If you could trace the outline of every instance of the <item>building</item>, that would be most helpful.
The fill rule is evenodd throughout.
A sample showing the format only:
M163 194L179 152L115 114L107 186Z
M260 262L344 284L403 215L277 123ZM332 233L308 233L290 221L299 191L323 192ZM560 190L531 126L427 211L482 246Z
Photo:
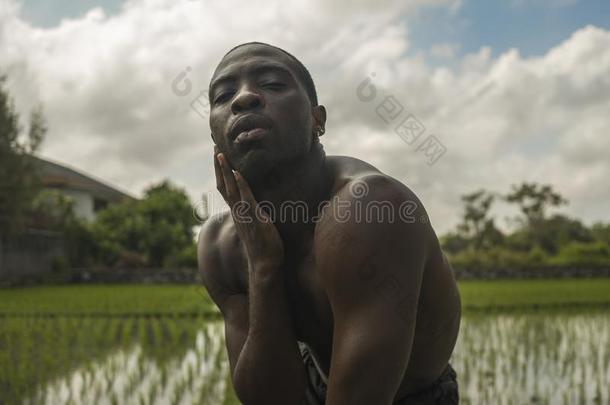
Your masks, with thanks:
M111 204L133 199L135 198L124 192L119 190L92 177L67 166L49 160L36 157L37 162L39 169L40 176L44 189L51 190L57 190L66 196L71 198L74 203L74 212L77 217L89 221L94 220L97 212Z
M44 222L37 223L36 219L30 218L31 222L29 227L23 233L6 238L0 237L0 286L19 284L25 282L39 282L49 275L53 274L52 271L66 254L66 247L60 232L45 229ZM98 211L112 204L135 199L128 194L65 165L37 157L33 157L38 168L38 173L44 189L58 191L73 201L74 216L89 221L94 220Z

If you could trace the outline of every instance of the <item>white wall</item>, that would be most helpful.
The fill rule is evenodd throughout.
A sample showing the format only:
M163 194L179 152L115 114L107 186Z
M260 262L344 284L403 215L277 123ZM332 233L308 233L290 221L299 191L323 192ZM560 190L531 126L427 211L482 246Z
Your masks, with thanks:
M61 189L60 192L65 195L73 199L74 203L74 212L77 217L89 221L93 221L95 217L94 206L94 201L93 196L89 193L84 191L76 190L65 189Z

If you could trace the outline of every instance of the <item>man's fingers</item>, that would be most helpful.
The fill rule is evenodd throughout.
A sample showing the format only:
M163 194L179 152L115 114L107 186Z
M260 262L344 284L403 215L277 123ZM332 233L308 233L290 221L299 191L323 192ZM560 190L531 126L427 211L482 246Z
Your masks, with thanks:
M248 184L238 171L234 171L234 177L236 181L237 186L240 193L241 199L251 204L255 204L256 201L250 188Z
M266 223L271 222L270 218L267 214L258 204L247 182L239 172L236 170L234 175L240 194L242 200L248 203L251 208L252 215L256 214L259 220Z
M218 159L218 150L216 146L215 145L214 161L215 175L216 179L217 189L226 200L226 190L225 183L223 178L222 171L219 160Z
M218 156L220 161L224 181L226 197L231 208L240 199L240 195L235 180L234 176L230 167L224 155L221 152Z
M256 207L256 202L253 196L248 184L238 171L234 171L234 178L240 194L240 198L246 203L248 204L248 213L252 218L254 215L254 210Z

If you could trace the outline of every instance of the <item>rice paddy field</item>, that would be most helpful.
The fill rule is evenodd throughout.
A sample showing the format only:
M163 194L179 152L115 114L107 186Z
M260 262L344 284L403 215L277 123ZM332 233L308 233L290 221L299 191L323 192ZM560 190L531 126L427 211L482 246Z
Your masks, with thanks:
M74 285L0 290L0 404L238 404L230 382L224 340L224 328L216 310L201 287L178 285ZM452 360L460 385L461 404L610 404L610 279L593 280L553 280L460 282L464 312L460 335Z

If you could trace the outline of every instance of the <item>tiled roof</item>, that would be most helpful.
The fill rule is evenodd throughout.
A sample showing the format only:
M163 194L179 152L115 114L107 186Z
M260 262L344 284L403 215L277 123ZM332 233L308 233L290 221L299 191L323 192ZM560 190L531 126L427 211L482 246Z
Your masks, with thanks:
M93 196L111 202L118 202L127 199L134 199L134 197L128 194L91 177L67 166L41 158L35 157L40 171L40 175L43 185L50 188L60 188L86 191L90 192Z

